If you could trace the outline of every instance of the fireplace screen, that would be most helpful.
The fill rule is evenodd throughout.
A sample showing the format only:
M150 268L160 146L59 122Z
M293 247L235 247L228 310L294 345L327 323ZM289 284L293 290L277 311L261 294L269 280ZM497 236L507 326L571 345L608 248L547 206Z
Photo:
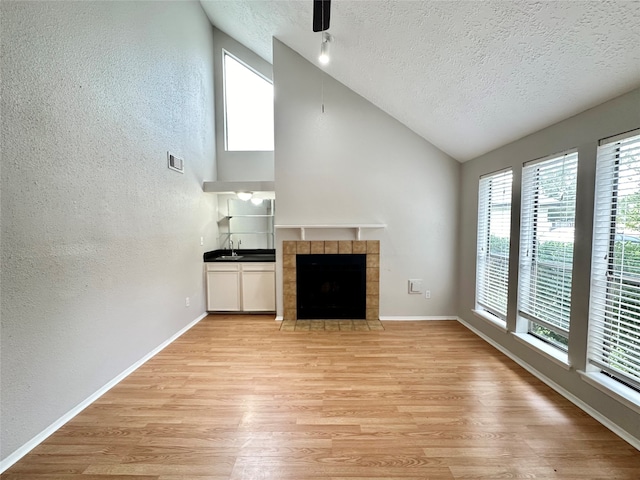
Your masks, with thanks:
M297 283L297 319L366 319L366 254L308 254L296 256Z

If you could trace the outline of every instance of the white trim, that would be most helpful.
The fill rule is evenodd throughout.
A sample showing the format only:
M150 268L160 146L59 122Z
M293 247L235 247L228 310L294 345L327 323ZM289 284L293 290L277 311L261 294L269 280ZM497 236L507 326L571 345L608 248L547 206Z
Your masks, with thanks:
M528 333L524 333L510 332L516 340L533 349L538 353L566 370L570 370L571 366L568 359L568 354L551 345L540 340Z
M240 191L263 192L271 192L275 190L275 182L271 181L205 181L203 184L203 191L209 193L226 193L231 194Z
M0 474L4 472L46 439L112 388L165 348L208 315L208 312L205 312L131 366L119 374L47 427L42 431L5 458L0 461Z
M635 129L623 133L608 137L599 140L598 146L602 146L614 143L640 134L640 129Z
M274 84L273 79L265 75L257 70L246 62L223 47L222 49L223 55L222 53L223 74L224 72L224 56L227 55L231 57L231 58L239 63L272 85Z
M457 320L457 316L381 316L378 318L382 321L430 321L453 320Z
M640 393L605 375L599 372L590 372L578 371L583 380L620 402L629 408L640 414Z
M635 437L590 406L561 386L541 373L530 365L522 360L514 354L466 322L458 316L457 321L470 330L502 353L554 390L621 438L640 451L640 439Z
M562 152L555 153L545 156L530 160L523 163L523 167L534 165L544 161L555 159L559 159L561 157L565 157L569 155L575 154L579 153L577 148L573 148Z
M506 167L501 169L484 174L480 175L478 179L481 179L492 176L498 175L505 172L512 171L512 167Z
M279 315L278 314L275 318L275 321L278 322L282 322L284 320L283 316Z
M297 229L301 228L316 229L343 229L364 228L379 229L386 228L386 224L276 224L275 227L277 229Z
M305 240L305 229L353 229L357 240L361 240L361 234L363 229L385 229L387 224L319 224L313 225L305 224L291 225L277 224L274 229L294 229L299 230L301 240Z
M490 325L500 330L504 333L508 333L508 330L506 326L506 322L491 314L483 310L473 309L472 311L475 316L485 321Z
M248 150L229 150L228 145L228 128L227 113L228 109L227 105L226 68L226 60L225 56L229 56L230 58L246 68L268 83L273 87L274 83L272 74L271 78L263 74L223 47L221 60L222 80L223 110L223 114L224 152L245 152ZM274 148L270 150L261 150L267 152L273 152Z

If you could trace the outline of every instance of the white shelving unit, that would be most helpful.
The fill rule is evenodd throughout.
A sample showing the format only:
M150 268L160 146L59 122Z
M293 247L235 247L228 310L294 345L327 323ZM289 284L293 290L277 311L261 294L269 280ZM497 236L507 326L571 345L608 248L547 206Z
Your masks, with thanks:
M219 219L218 223L220 227L221 247L227 245L231 236L236 242L244 239L242 248L274 248L274 215L275 201L272 199L264 199L262 204L258 205L253 205L249 202L242 201L237 199L229 199L227 202L227 209Z

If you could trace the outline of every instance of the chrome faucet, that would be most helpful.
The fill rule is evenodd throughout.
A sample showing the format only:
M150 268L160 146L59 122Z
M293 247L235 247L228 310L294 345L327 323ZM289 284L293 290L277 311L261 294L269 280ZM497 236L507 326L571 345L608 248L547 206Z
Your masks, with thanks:
M231 256L237 256L237 251L234 250L234 243L231 237L229 239L230 248L231 252ZM238 239L238 245L237 247L239 250L242 243L241 238L239 241Z

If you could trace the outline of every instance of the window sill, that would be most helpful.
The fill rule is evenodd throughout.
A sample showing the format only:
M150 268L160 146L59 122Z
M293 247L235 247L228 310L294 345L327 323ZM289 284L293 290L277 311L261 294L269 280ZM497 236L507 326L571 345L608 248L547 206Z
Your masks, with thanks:
M516 340L532 348L545 357L566 370L570 370L571 366L568 360L568 354L542 341L527 333L512 333Z
M472 311L474 315L483 320L502 331L502 332L507 333L508 331L506 327L506 322L500 320L496 317L482 310L474 309Z
M605 375L599 372L590 372L578 371L582 379L599 390L640 414L640 393Z

